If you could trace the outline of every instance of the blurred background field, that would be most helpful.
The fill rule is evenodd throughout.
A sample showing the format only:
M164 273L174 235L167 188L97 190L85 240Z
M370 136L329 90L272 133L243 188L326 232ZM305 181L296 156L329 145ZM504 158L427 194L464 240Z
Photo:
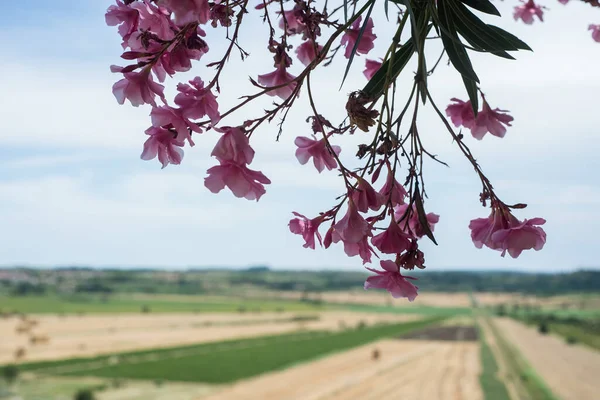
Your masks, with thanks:
M196 270L169 272L154 270L100 270L73 268L44 270L17 268L0 270L0 399L98 399L102 400L133 399L382 399L598 399L600 367L600 272L582 271L566 274L529 274L498 272L462 272L416 273L422 280L420 295L414 303L392 299L387 293L360 290L365 274L339 271L273 271L262 266L243 270Z

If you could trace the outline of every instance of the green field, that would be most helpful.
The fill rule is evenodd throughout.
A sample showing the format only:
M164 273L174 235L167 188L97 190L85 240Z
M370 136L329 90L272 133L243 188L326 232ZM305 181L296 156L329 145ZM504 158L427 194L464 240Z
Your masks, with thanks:
M481 348L481 352L482 372L480 376L480 381L485 400L510 400L510 397L505 385L498 377L498 366L495 358L485 339L482 329L479 329L479 333Z
M317 303L305 301L289 301L277 299L269 300L261 300L230 297L179 295L130 295L121 294L112 296L90 295L83 295L59 296L55 295L43 296L0 296L0 311L8 312L31 313L73 314L80 313L118 313L139 312L146 306L150 312L164 313L169 312L255 312L278 311L309 311L322 310L324 306Z
M353 348L381 338L398 336L412 330L421 328L441 321L441 317L400 324L382 325L333 333L329 332L310 332L214 343L157 350L119 354L119 362L111 362L111 357L107 356L85 359L78 359L21 365L23 370L33 370L39 373L75 376L91 376L153 380L158 379L163 380L214 383L226 383L260 374L265 372L288 367L293 364L310 360L324 355Z

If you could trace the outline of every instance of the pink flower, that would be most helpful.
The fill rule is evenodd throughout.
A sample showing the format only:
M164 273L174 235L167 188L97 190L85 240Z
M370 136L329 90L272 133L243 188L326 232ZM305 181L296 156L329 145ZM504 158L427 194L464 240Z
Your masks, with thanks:
M173 127L177 133L180 140L187 139L191 146L195 145L192 140L190 130L198 133L202 133L202 131L199 127L184 116L181 109L176 109L169 106L163 106L159 107L153 107L150 115L153 127Z
M389 227L381 233L373 237L371 241L373 245L383 253L392 254L399 254L406 250L410 247L411 243L408 235L402 231L398 224L393 218L391 218Z
M534 0L527 0L527 2L520 6L516 6L514 10L514 19L516 20L520 19L526 24L532 24L534 21L534 15L538 16L539 20L543 22L543 14L542 7L535 4ZM520 0L523 2L525 0Z
M196 77L187 84L179 83L176 88L180 93L176 95L174 100L176 104L180 106L183 115L187 118L194 119L198 119L208 115L214 125L219 121L220 117L217 100L210 90L204 88L204 83L200 77Z
M289 223L289 228L292 233L301 235L305 241L303 247L308 248L315 249L315 235L321 245L322 243L322 239L318 229L320 225L323 221L323 216L319 216L313 219L309 220L303 215L296 212L292 213L299 218L293 218Z
M297 34L303 32L306 26L296 15L296 11L297 10L293 9L288 11L284 11L282 18L279 21L279 28L283 30L285 29L285 25L287 24L287 34L292 35ZM283 21L285 16L285 22Z
M379 192L383 196L384 200L384 204L389 200L392 206L401 205L405 203L404 199L406 198L407 192L401 184L395 180L391 170L390 170L387 177L386 182Z
M600 42L600 24L596 25L592 24L590 24L588 28L588 29L592 31L592 37L596 42Z
M124 73L124 78L113 85L112 91L119 104L124 104L125 99L129 100L134 107L145 104L156 105L154 98L157 95L164 99L164 86L154 82L150 73L150 69L145 68L138 72L133 71ZM112 65L111 72L121 72L124 68Z
M361 241L370 234L371 228L367 222L359 213L351 198L348 202L348 209L346 215L334 225L333 237L333 241L337 243L340 239L345 243L357 243Z
M470 101L465 102L457 98L453 98L450 100L455 102L455 104L451 104L447 106L446 110L446 114L450 117L453 123L456 127L463 126L467 128L471 128L474 124L475 118L472 106Z
M220 162L229 161L238 164L249 164L252 162L255 152L250 146L248 137L245 134L239 127L223 127L221 128L215 128L216 131L223 133L212 152L211 155L216 157Z
M322 52L323 46L319 45L315 42L309 40L304 42L299 46L297 47L296 52L298 59L307 67L317 56L317 52L314 50L318 50L318 52Z
M350 58L350 56L357 40L362 26L361 24L362 16L359 16L354 22L351 27L351 29L346 30L341 39L341 44L346 46L344 54L346 58ZM374 48L374 41L377 37L373 32L373 22L372 18L369 18L361 39L357 47L356 54L366 54Z
M406 297L411 302L418 296L418 287L409 282L407 279L416 280L416 278L408 276L403 276L399 271L399 267L392 260L383 260L379 263L383 269L383 271L367 268L370 271L374 272L376 275L368 277L364 285L365 290L373 288L386 289L395 298L399 298Z
M295 153L298 160L302 165L306 164L312 156L315 168L321 173L326 168L330 170L337 168L337 163L334 157L330 152L327 146L325 139L318 140L316 139L311 139L307 137L300 136L295 139L295 143L298 148ZM340 146L332 145L331 147L337 156L340 154L341 150Z
M469 225L471 232L471 237L476 247L480 248L484 245L492 249L501 250L504 257L507 251L511 257L516 258L525 250L533 249L537 251L542 249L546 241L546 234L544 230L534 225L543 225L546 221L541 218L526 219L522 222L517 219L507 209L494 208L488 218L481 218L472 220Z
M230 161L223 161L218 165L207 170L209 176L205 178L205 185L212 193L218 193L226 186L230 189L235 196L241 198L243 197L249 200L258 200L266 191L263 185L272 183L266 176L259 171L250 170L244 165L240 165Z
M503 257L507 250L511 257L516 258L520 255L523 250L533 249L537 251L541 250L545 244L546 240L546 234L544 230L536 226L545 224L545 219L539 218L534 218L530 220L525 219L523 222L518 221L506 229L496 231L492 236L492 240L500 245L503 250L502 255Z
M153 65L153 70L161 82L165 80L166 75L172 76L177 72L185 72L190 70L192 66L192 60L200 60L204 54L208 52L209 48L207 44L201 37L207 34L199 27L194 31L188 32L185 38L179 41L161 56L158 62ZM157 52L161 49L155 49L152 51Z
M356 205L357 209L362 212L366 212L370 209L374 211L378 210L385 201L384 197L380 193L376 192L368 182L362 178L357 176L356 178L358 182L357 189L352 190L351 197L353 201Z
M505 114L508 110L501 110L497 108L492 110L484 98L482 110L478 114L474 124L470 127L472 135L480 141L488 131L493 135L502 138L506 133L506 127L501 124L509 126L514 119L511 115Z
M210 7L208 0L160 0L159 5L164 6L171 10L175 17L175 23L180 26L195 22L199 22L201 25L207 23L209 19Z
M123 39L123 48L126 48L126 42L133 33L137 31L138 27L139 14L137 10L126 5L121 0L117 0L115 5L109 6L105 15L105 21L108 26L114 26L119 25L118 31Z
M480 250L484 245L491 249L497 250L501 249L500 245L492 240L492 236L496 231L501 230L507 225L507 222L499 210L494 208L488 218L481 218L470 220L469 228L471 231L471 237L474 244Z
M158 158L164 168L169 164L174 164L178 165L181 163L184 153L181 148L184 144L183 140L178 140L176 133L166 129L155 127L150 127L145 133L151 136L146 140L141 157L142 160L149 160L154 159L158 154Z
M372 248L369 246L367 237L365 237L357 243L352 243L344 242L344 250L347 256L352 257L358 255L360 256L363 262L363 265L371 262L371 255L373 252Z
M365 69L363 72L364 76L369 80L373 77L376 72L381 68L382 62L374 60L368 59L366 59L365 64Z
M157 7L148 1L146 0L139 2L135 2L130 6L139 11L139 28L143 31L149 31L157 35L160 39L167 40L173 39L175 35L171 27L171 20L169 11L162 7Z
M268 88L282 85L286 85L273 90L271 90L266 93L270 96L278 96L282 99L285 100L292 94L295 89L297 84L296 82L292 82L296 77L288 73L286 68L280 65L276 70L270 73L258 76L258 82L262 85Z
M567 4L569 0L557 0L562 4Z
M408 205L406 204L395 207L395 213L394 218L398 221L400 221L399 224L403 229L417 238L421 238L425 236L425 232L419 220L417 211L414 203L410 214L410 218L408 220L408 224L406 223L406 219L402 219L407 211ZM433 232L436 224L439 220L439 215L433 213L429 213L425 215L429 226L430 231Z

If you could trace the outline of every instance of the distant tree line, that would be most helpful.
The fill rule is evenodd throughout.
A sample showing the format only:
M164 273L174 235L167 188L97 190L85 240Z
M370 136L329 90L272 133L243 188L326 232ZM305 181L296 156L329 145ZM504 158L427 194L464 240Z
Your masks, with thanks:
M38 295L55 292L86 293L108 296L114 293L143 293L210 294L237 293L239 288L256 287L269 290L315 292L360 289L367 274L361 272L341 271L283 271L271 270L266 267L255 267L245 270L226 270L222 269L206 270L171 271L147 270L96 270L74 269L47 270L21 269L32 276L31 282L13 282L6 280L0 280L0 293L19 296ZM551 274L490 271L444 271L426 270L424 271L412 271L410 275L417 277L420 289L424 291L462 292L517 292L541 295L550 295L570 293L600 293L600 270L585 270L569 273Z

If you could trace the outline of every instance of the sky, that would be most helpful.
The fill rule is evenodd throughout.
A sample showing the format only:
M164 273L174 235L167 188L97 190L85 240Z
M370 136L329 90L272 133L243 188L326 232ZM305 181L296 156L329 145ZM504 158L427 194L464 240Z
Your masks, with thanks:
M158 161L140 161L145 129L150 126L149 107L118 106L110 87L120 77L109 70L111 64L122 65L120 40L115 27L106 27L103 16L111 1L29 0L7 4L0 15L0 35L4 38L0 63L0 119L0 265L187 268L191 267L268 265L274 268L322 269L327 268L362 269L360 258L348 258L340 245L325 249L304 249L301 237L291 234L287 225L293 210L312 217L332 206L344 185L333 170L319 174L310 163L302 167L294 156L294 137L309 135L307 96L301 95L277 143L275 124L261 127L251 139L257 154L251 167L262 171L273 181L259 202L235 198L227 189L215 196L202 185L207 170L217 162L209 156L218 136L213 131L196 138L196 147L186 149L182 165L161 169ZM516 260L495 251L476 249L470 239L469 220L490 214L477 202L481 184L429 107L419 117L419 128L426 147L449 164L450 168L426 161L427 210L442 216L434 231L439 245L423 244L429 269L507 269L542 272L567 271L582 268L599 268L596 234L600 223L600 149L598 97L600 90L600 44L592 41L587 25L600 22L600 11L574 1L566 6L548 0L545 21L528 26L511 19L514 1L495 2L504 18L485 18L524 39L535 51L516 53L517 62L475 53L472 58L490 105L510 110L515 120L504 139L488 136L480 142L468 136L466 140L502 199L508 203L526 202L529 208L515 212L518 218L544 217L548 240L542 252L526 251ZM267 30L257 19L249 19L240 44L252 54L244 64L235 56L224 73L219 101L222 110L236 103L236 98L254 91L247 78L273 70L264 40ZM356 59L346 83L340 91L342 59L315 74L317 107L333 121L341 121L348 93L367 83L362 74L365 56ZM172 97L176 83L200 76L209 81L211 72L204 65L221 57L225 44L222 31L206 27L210 51L192 71L166 81L167 98ZM451 97L467 98L458 75L443 62L429 81L436 103L445 107ZM377 43L369 58L381 57L394 27L383 22L382 11L375 11ZM356 145L370 139L362 133L335 139L342 148L342 160L352 160ZM269 99L233 116L223 124L236 125L269 106ZM406 91L412 76L406 73L400 85ZM297 61L291 73L301 71Z

